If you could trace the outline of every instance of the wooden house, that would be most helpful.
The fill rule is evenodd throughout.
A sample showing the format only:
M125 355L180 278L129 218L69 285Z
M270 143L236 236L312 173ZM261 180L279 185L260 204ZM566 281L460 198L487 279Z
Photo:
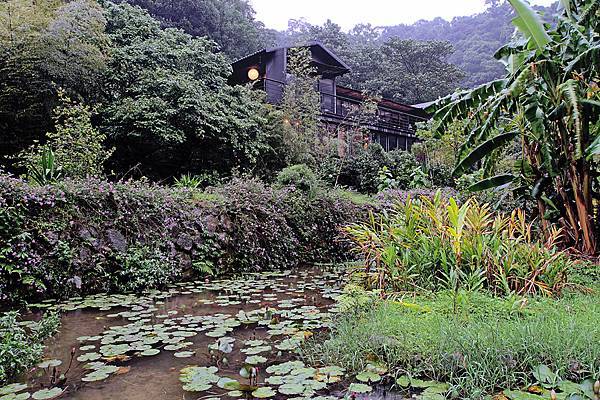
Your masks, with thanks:
M313 65L319 77L318 89L321 100L321 122L328 126L341 127L355 123L350 117L351 112L365 100L363 93L337 84L337 79L345 74L351 73L349 66L319 42L306 45L310 50ZM289 79L287 72L287 60L289 47L278 47L259 51L238 60L232 64L233 72L229 83L236 84L244 84L253 83L255 87L265 91L269 102L276 105L282 100L285 86ZM380 143L385 150L403 149L408 150L417 139L415 135L417 122L428 120L428 114L419 108L383 98L378 100L376 117L368 121L359 122L371 132L371 140Z

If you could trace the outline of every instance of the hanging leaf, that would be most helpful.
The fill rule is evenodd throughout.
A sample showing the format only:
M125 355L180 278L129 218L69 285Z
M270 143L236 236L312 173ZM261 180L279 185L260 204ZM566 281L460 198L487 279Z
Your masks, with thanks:
M499 175L492 177L484 179L470 186L467 190L474 192L499 187L510 183L515 180L515 176L510 174L502 174L504 175Z
M486 141L478 146L459 162L453 172L453 176L457 176L461 174L473 165L487 156L493 151L507 143L515 137L519 132L515 130L510 132L504 133Z

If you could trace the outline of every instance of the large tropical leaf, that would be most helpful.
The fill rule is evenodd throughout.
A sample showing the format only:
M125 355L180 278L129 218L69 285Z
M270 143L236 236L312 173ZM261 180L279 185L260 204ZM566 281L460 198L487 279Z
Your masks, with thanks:
M470 186L467 190L474 192L498 187L503 186L512 182L516 179L514 175L508 174L503 174L492 177L484 179Z
M457 176L461 174L477 162L490 155L493 151L507 143L515 137L519 132L515 130L508 132L496 136L484 142L471 151L467 156L460 160L453 172L453 176Z
M530 6L525 0L510 0L509 1L517 13L518 16L513 20L513 24L527 37L531 39L535 45L538 51L543 50L547 44L551 42L551 39L544 27L540 17Z

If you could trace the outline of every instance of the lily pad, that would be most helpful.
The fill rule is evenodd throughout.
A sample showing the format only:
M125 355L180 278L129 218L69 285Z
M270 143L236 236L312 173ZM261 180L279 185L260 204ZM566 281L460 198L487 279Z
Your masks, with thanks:
M148 349L138 353L142 356L152 356L156 355L160 353L160 350L158 349Z
M272 397L276 395L276 393L272 388L268 387L261 387L252 392L252 396L256 398L268 398Z
M101 371L94 371L81 378L82 381L87 382L92 382L101 381L107 379L109 376L109 374Z
M245 358L245 363L253 365L256 365L264 363L267 361L267 358L265 357L255 355L253 356L249 356Z
M0 395L4 395L8 394L17 393L27 389L28 386L26 384L18 383L14 383L0 388Z
M77 357L77 361L82 362L96 361L97 360L101 358L101 355L97 353L93 352L89 352L91 353L86 353L81 355Z
M286 383L282 385L278 388L279 392L285 395L295 395L303 393L305 390L305 386L301 384L297 383Z
M353 383L349 386L348 391L352 393L367 393L372 391L372 387L366 384L358 383Z
M64 390L58 387L53 387L55 388L48 389L44 389L37 391L33 393L32 398L36 400L43 400L54 399L60 396L64 391Z
M183 351L181 352L177 352L173 354L174 357L179 358L187 358L191 357L196 353L192 351Z
M11 393L4 395L0 395L0 400L26 400L30 398L30 393L26 392L21 392L23 393Z
M374 372L367 370L356 375L356 379L359 381L368 383L371 382L376 382L380 380L381 376L378 374Z
M51 368L59 366L62 364L62 360L52 359L51 360L47 360L43 361L40 363L38 365L39 368Z

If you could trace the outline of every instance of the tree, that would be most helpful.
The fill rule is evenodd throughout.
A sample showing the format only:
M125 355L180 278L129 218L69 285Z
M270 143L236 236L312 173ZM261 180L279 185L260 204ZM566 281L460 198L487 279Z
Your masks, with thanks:
M91 0L77 0L65 4L58 0L39 1L25 0L11 0L0 3L0 157L14 154L30 145L35 140L44 140L44 132L53 131L52 111L58 103L57 87L61 87L72 96L90 98L96 94L106 55L106 38L104 34L105 20L97 3Z
M446 61L448 56L454 52L453 48L448 42L438 41L427 41L423 42L393 38L381 46L382 58L380 63L373 66L376 72L358 85L361 89L378 93L385 97L412 104L434 100L455 90L462 79L463 73L459 68Z
M165 29L142 9L126 4L110 4L106 5L107 31L112 47L111 55L103 81L105 104L99 108L101 129L115 148L114 169L124 172L132 170L157 179L175 176L185 172L199 173L208 169L228 174L235 167L249 172L265 165L266 155L271 154L280 137L276 124L270 125L273 117L270 107L260 100L260 94L243 87L231 87L226 83L232 69L224 55L216 52L216 44L207 38L195 38L179 30L171 28Z
M514 22L523 35L499 50L496 56L508 66L506 77L481 86L471 91L457 93L445 99L435 106L435 117L439 122L439 131L446 129L452 121L458 118L469 118L468 136L461 150L460 158L453 175L460 175L477 163L496 163L496 150L511 144L516 137L521 145L520 158L511 173L488 177L471 188L477 190L511 184L516 192L535 202L546 234L549 228L546 220L558 220L563 225L567 242L588 255L598 251L599 217L593 208L598 199L598 170L595 155L600 153L600 104L599 73L600 45L598 12L600 5L596 0L565 0L563 14L555 28L546 31L541 19L524 0L510 0L518 15Z
M208 37L217 43L222 51L230 57L234 59L250 54L265 46L269 39L263 24L255 19L255 12L248 0L117 0L120 2L124 2L144 8L165 27L171 27L178 28L195 37Z

